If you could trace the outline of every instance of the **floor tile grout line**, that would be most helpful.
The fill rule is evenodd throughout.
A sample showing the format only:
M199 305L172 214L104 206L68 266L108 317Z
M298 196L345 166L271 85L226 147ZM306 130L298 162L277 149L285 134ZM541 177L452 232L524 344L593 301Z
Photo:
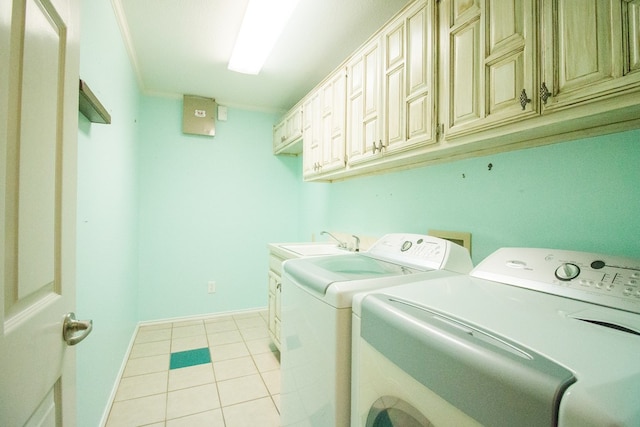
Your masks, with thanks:
M276 404L272 394L271 391L267 385L263 375L263 372L261 372L257 364L255 359L255 355L250 353L250 356L255 367L265 388L267 391L269 397L277 412L280 413L278 406ZM246 346L246 341L245 344Z
M211 360L211 368L213 372L214 379L214 383L216 388L217 397L219 406L220 414L222 418L223 425L226 426L227 422L225 418L225 414L223 409L218 382L218 379L215 372L213 356L212 352L213 346L209 339L206 328L206 325L203 321L205 332L205 337L210 354Z

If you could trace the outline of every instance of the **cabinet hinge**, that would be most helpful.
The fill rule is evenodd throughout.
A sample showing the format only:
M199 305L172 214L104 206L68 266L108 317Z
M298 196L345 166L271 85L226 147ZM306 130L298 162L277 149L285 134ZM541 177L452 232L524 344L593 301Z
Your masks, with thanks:
M441 123L436 126L436 136L439 137L443 135L444 133L444 124Z

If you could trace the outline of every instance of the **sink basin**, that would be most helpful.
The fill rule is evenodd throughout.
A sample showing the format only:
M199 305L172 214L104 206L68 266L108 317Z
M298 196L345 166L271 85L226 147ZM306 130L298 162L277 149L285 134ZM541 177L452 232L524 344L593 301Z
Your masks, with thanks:
M339 248L336 244L326 243L302 243L300 244L295 244L281 245L280 247L284 249L302 256L309 256L330 255L334 254L345 253L347 250Z

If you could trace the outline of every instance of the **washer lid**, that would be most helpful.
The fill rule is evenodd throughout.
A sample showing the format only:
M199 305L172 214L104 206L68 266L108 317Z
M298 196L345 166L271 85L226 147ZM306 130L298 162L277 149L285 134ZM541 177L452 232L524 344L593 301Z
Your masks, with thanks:
M324 256L326 257L303 258L290 260L284 263L284 272L296 280L299 284L323 295L332 283L403 275L416 273L424 271L377 259L364 254L352 253L351 254Z

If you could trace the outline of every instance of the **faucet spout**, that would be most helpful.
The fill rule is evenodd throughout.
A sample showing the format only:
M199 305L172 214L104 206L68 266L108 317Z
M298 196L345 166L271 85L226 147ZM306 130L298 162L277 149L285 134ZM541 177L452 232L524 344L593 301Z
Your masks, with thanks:
M321 231L320 235L328 235L338 243L338 247L341 248L346 248L346 243L340 240L334 236L330 233L326 231Z
M351 236L355 239L354 251L357 252L361 251L360 250L360 238L358 236L354 235Z

